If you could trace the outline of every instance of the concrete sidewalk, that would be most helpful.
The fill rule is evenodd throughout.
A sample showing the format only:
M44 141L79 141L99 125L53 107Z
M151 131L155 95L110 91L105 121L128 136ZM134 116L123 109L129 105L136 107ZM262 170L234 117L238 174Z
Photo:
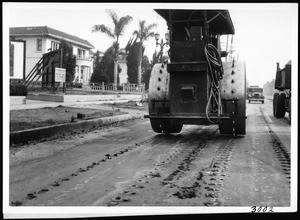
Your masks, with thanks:
M60 105L67 106L84 106L95 105L99 105L107 103L118 103L127 102L131 100L124 100L106 101L97 101L79 102L75 102L77 101L71 102L55 102L49 101L31 100L27 99L26 102L26 104L11 104L10 106L10 110L32 109L38 108L51 107L56 107Z

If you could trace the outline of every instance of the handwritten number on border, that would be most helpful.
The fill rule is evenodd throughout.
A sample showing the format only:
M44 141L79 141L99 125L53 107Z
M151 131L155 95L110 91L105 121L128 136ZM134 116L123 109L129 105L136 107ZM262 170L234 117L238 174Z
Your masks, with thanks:
M273 207L271 206L252 206L251 209L251 213L263 213L270 212L274 212L273 209Z

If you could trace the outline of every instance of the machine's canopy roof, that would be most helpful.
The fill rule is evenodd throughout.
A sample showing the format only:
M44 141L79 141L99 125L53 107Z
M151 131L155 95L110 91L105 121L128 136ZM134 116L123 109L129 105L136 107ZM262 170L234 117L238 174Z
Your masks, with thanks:
M221 34L219 35L228 34L234 34L235 32L233 24L229 13L228 10L193 10L173 9L155 9L156 12L161 16L169 23L171 23L181 21L199 21L204 19L204 14L206 11L207 17L207 21L209 25L209 29L211 34Z

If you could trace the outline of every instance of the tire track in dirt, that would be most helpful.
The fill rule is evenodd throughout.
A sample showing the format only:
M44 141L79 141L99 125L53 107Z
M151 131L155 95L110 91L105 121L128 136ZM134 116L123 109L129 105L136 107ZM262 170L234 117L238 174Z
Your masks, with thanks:
M269 128L269 133L270 143L272 144L275 154L275 155L279 161L280 164L284 174L287 180L287 182L290 188L291 170L290 172L291 166L290 155L287 151L285 147L275 133L270 129Z
M109 206L124 205L128 205L131 200L137 200L137 197L142 196L142 198L144 193L143 190L147 190L147 187L153 185L160 185L160 189L163 184L161 179L166 175L162 174L167 170L166 166L171 163L178 160L181 153L187 153L188 151L183 149L189 145L193 145L191 143L199 140L199 135L194 133L190 134L189 133L183 137L182 135L163 135L167 144L171 146L175 144L175 146L170 149L168 153L159 155L154 163L154 168L151 169L140 175L126 187L120 192L116 192L113 196L106 199L106 205ZM154 143L149 142L145 144L145 148L154 148ZM179 166L181 170L184 165L182 164L175 166ZM190 157L197 155L194 151ZM163 144L163 141L157 144ZM202 134L201 133L201 137L206 135ZM161 147L160 145L156 147ZM122 199L125 198L125 201ZM189 142L189 144L186 143Z
M220 145L215 153L215 155L212 159L209 166L197 166L196 169L198 172L194 179L191 179L189 186L181 184L177 184L176 181L171 183L173 187L177 187L178 191L172 194L180 199L187 199L194 198L199 199L203 205L208 206L216 206L220 205L218 198L219 196L218 191L220 191L222 184L226 177L227 166L231 158L233 145L232 138L230 138L224 142ZM196 155L193 155L196 152L192 152L192 159L191 161L185 159L184 162L189 161L190 165L195 159L201 160L199 153L207 147L209 146L208 140L212 138L210 137L199 144L197 149Z
M65 175L62 177L45 186L35 190L32 192L27 193L26 197L20 200L16 200L11 202L11 206L23 206L26 201L36 199L40 195L49 192L54 189L56 189L64 183L62 182L67 182L83 173L85 173L92 169L97 167L98 166L109 161L112 162L118 157L124 155L137 148L141 146L153 146L164 142L168 142L170 138L170 136L158 135L145 140L145 139L136 142L131 144L125 145L126 146L122 149L112 153L103 155L103 153L101 153L101 155L97 160L90 162L90 164L85 167L81 167L75 171L70 174Z
M216 156L214 157L210 166L210 168L202 172L207 174L203 175L202 182L202 183L206 185L204 188L207 192L205 194L206 199L207 197L207 201L203 203L206 206L220 206L221 204L219 200L218 201L219 196L220 196L218 192L219 192L224 180L225 180L227 176L226 172L233 153L234 140L235 139L231 138L224 143L220 146L216 153Z
M232 156L233 138L226 136L224 142L224 137L217 134L217 130L213 131L209 130L196 135L195 134L189 135L178 141L176 146L172 148L166 156L160 155L157 159L154 168L136 180L136 183L130 185L121 192L113 197L107 200L106 204L109 206L124 205L134 205L144 198L144 201L152 200L146 194L150 191L150 195L155 193L151 193L151 190L161 190L168 194L168 200L180 199L181 201L194 199L198 205L213 206L221 205L218 199L218 192L227 175L226 174L227 166ZM212 143L219 142L217 149L210 158L204 165L201 161L205 155L201 155L204 150L209 151Z
M263 112L262 108L260 108L260 111L268 129L269 135L269 141L271 144L274 150L276 158L278 159L283 172L287 180L287 182L290 188L290 183L291 175L290 170L291 164L290 154L280 140L277 135L273 132L268 119L264 113Z

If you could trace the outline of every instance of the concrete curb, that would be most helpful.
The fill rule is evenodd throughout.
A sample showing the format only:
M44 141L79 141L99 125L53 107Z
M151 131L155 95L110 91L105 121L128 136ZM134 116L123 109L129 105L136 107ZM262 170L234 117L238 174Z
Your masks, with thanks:
M11 105L15 105L26 104L26 96L10 96L10 103Z
M123 100L132 100L137 101L142 99L145 98L145 94L115 94L99 95L93 94L95 95L71 95L51 94L28 94L26 99L33 100L45 101L60 102L66 102L64 103L73 102L78 102L99 101L104 101Z
M14 144L23 143L29 141L37 140L57 135L58 134L64 134L74 132L82 132L83 130L97 127L114 123L116 122L129 120L135 118L139 118L136 116L134 117L132 114L128 113L127 114L119 115L110 117L100 118L83 121L71 123L62 124L50 126L19 131L10 133L10 145Z

